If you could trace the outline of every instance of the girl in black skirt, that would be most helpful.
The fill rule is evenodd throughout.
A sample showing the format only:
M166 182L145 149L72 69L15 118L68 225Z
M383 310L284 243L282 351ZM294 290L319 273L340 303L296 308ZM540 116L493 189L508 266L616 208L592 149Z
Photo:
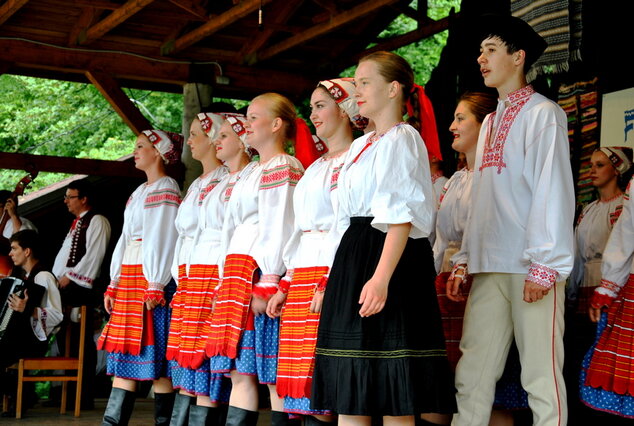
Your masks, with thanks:
M360 114L374 122L376 130L357 139L347 154L339 179L339 201L338 224L345 232L335 258L324 299L318 336L312 394L314 409L329 409L339 414L339 424L370 425L371 416L382 416L385 425L413 424L419 413L451 413L456 409L434 284L435 274L431 248L427 238L432 228L433 197L427 150L417 130L402 121L405 103L413 90L413 73L408 63L400 56L387 52L376 52L361 59L355 74Z

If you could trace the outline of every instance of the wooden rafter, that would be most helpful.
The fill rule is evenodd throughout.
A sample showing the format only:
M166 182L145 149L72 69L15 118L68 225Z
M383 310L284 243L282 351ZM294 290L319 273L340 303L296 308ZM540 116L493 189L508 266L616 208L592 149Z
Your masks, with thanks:
M196 29L171 42L164 44L161 48L161 53L164 55L172 54L180 51L205 38L240 19L258 9L261 5L269 3L272 0L245 0L230 9L226 12L209 20L209 21Z
M202 18L208 18L208 14L204 7L201 6L199 1L189 0L168 0L173 4L197 17Z
M331 21L316 25L301 33L291 37L275 45L261 51L257 55L259 60L263 60L268 59L293 47L337 29L382 7L398 1L396 0L370 0L352 9L342 12L332 17Z
M132 161L115 161L82 159L71 157L63 157L25 154L21 153L7 153L3 152L0 156L0 169L29 170L35 169L42 172L66 173L105 176L128 177L143 177L143 173L135 168Z
M84 45L88 44L98 39L126 20L149 4L155 0L130 0L114 11L101 21L81 33L78 42Z
M97 71L87 71L86 76L93 85L97 88L132 131L137 135L142 131L152 127L149 121L143 115L123 91L115 79L105 73Z
M0 26L5 22L14 14L25 4L29 1L27 0L7 0L0 8Z
M215 66L210 64L198 65L181 62L164 62L116 53L102 52L88 52L72 49L60 49L48 46L37 45L37 50L32 43L16 40L0 40L0 58L11 58L16 68L36 70L50 70L57 74L70 73L83 76L88 70L101 70L119 81L124 80L165 84L181 86L188 82L198 82L213 84L217 70ZM220 92L231 92L238 96L244 90L243 96L250 96L254 93L261 93L263 88L292 95L304 94L314 84L315 76L306 73L302 74L276 70L264 69L255 70L249 67L229 64L223 67L223 72L230 80L230 86L218 86Z
M268 41L271 36L276 32L279 27L284 25L301 4L302 0L286 0L288 1L274 3L275 9L266 12L273 16L273 22L267 22L263 30L256 35L249 43L245 43L242 49L238 55L235 62L240 63L244 62Z
M90 7L84 7L75 25L69 34L68 43L69 46L73 46L76 45L80 34L84 31L92 24L95 19L97 9Z
M104 52L94 52L71 49L63 49L35 44L20 40L0 40L0 57L9 58L18 65L51 70L82 74L91 69L100 69L117 79L126 78L172 84L184 84L189 80L190 65L186 63L174 63L158 62L136 56Z
M361 58L372 52L383 50L387 50L390 51L423 39L443 31L449 28L450 21L459 15L457 14L436 21L430 20L426 26L421 29L417 29L410 32L381 41L375 46L350 57L350 63L355 63Z

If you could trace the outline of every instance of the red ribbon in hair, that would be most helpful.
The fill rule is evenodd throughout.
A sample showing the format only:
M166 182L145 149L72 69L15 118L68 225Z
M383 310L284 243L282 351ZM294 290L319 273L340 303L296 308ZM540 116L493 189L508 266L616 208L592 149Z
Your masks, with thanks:
M309 128L304 120L298 117L296 120L295 149L295 157L301 162L305 169L309 167L313 162L327 151L325 144L320 139L314 140Z
M414 83L411 93L418 92L419 106L421 126L420 133L425 143L429 155L434 156L440 160L442 160L442 156L433 107L431 102L426 95L423 87ZM410 97L406 104L407 112L410 117L413 116L413 108Z

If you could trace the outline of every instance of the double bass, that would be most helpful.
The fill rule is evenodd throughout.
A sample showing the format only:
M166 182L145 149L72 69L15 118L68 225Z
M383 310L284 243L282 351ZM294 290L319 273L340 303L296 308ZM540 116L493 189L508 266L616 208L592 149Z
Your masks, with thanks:
M0 278L9 276L13 268L13 263L8 255L10 248L6 243L2 235L4 232L6 225L10 219L10 215L4 209L1 213L0 222L0 240L3 240L0 244ZM37 176L38 172L36 171L30 172L19 181L14 190L10 198L16 201L19 196L23 195L25 190L28 186Z

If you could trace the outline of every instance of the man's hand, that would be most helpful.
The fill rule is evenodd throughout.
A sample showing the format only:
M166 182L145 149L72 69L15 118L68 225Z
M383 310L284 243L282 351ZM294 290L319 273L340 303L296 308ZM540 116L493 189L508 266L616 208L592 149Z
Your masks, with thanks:
M8 198L10 199L7 199L4 206L4 210L8 213L11 218L14 218L17 214L17 208L15 202L12 198Z
M14 293L10 294L8 299L9 307L13 310L17 312L24 312L28 298L27 290L25 288L24 297L25 298L21 298L16 294Z
M548 294L549 289L527 280L525 280L524 293L524 301L528 303L532 303L542 299L542 298Z
M58 280L58 287L61 289L66 287L72 281L65 275Z

